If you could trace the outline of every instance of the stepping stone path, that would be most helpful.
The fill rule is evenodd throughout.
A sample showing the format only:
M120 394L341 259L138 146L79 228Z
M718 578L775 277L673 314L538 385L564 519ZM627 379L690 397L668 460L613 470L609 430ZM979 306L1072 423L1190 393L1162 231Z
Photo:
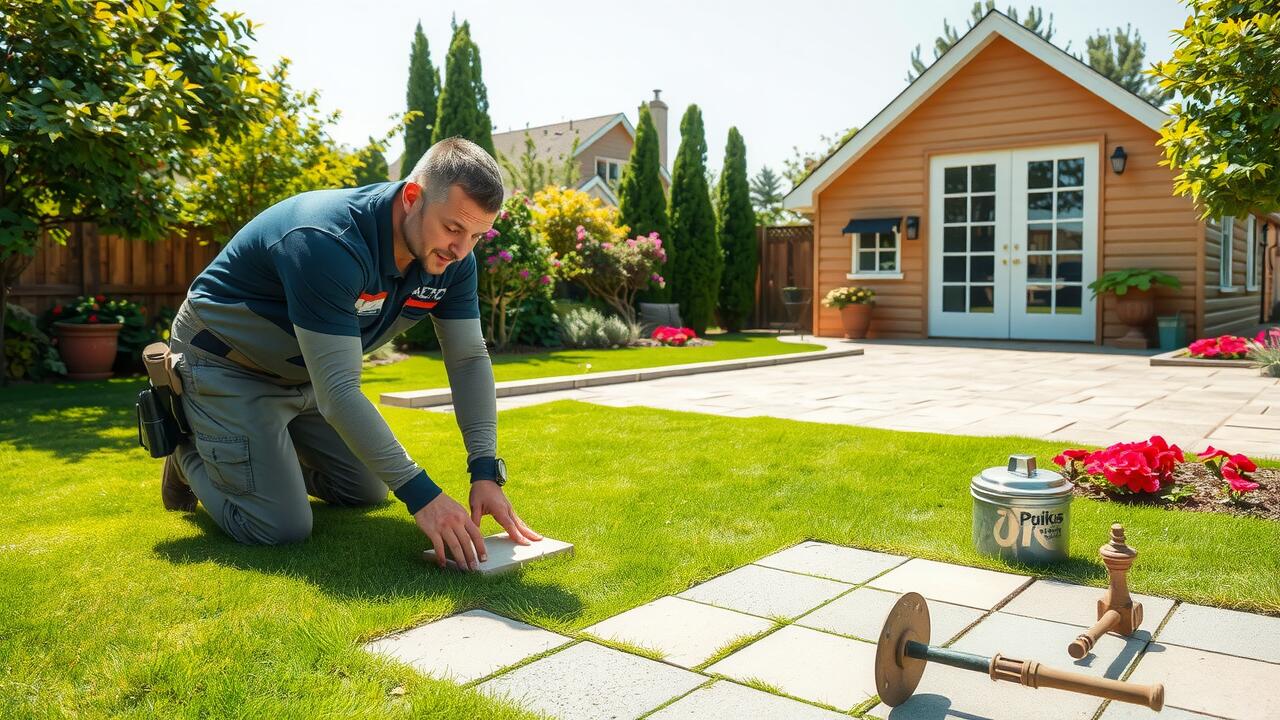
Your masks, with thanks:
M1102 589L807 541L671 596L652 601L586 628L571 638L477 609L367 643L367 650L408 664L423 673L472 686L478 691L565 720L644 718L652 720L774 718L825 720L851 716L891 720L924 720L1041 717L1116 720L1280 719L1280 619L1134 594L1144 607L1144 627L1129 637L1108 634L1080 661L1066 654L1067 644L1091 623ZM1163 713L1052 689L1033 690L930 663L914 696L894 709L879 703L872 680L876 636L892 603L909 590L928 597L934 643L981 655L1003 654L1095 676L1165 684L1166 706Z

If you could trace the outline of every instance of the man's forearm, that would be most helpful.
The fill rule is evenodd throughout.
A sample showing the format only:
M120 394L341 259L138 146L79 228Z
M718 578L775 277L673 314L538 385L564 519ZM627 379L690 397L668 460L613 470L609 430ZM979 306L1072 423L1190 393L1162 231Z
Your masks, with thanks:
M450 386L455 414L468 454L468 462L478 458L495 457L497 453L496 423L497 419L495 383L491 361L487 351L479 320L438 319L432 318L441 347Z

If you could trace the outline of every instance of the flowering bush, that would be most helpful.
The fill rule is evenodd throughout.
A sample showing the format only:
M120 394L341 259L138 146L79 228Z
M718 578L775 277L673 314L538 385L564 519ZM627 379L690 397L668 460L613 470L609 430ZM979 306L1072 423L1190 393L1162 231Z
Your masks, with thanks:
M486 339L499 348L505 348L516 334L520 320L517 310L524 299L538 292L549 290L563 263L534 229L531 209L523 196L517 193L506 200L493 226L475 248L478 276L478 297L486 308Z
M841 287L834 289L827 293L822 302L824 306L838 309L855 304L865 304L874 305L875 292L871 289L858 287Z
M1267 330L1260 331L1249 346L1248 358L1253 361L1255 366L1272 377L1280 377L1280 327L1273 327Z
M584 192L570 188L548 187L534 194L531 207L534 228L544 237L550 246L561 258L565 258L581 239L578 235L578 228L584 228L588 235L602 242L619 242L626 236L628 227L620 225L617 209L605 205L598 199Z
M125 323L127 317L144 315L144 310L134 303L123 299L114 299L101 294L94 296L79 296L72 303L56 305L45 314L46 323L101 324Z
M627 324L635 324L636 316L634 307L636 294L650 286L665 287L665 280L659 272L660 267L668 259L661 240L656 232L618 242L596 239L584 225L575 229L576 242L572 250L565 258L566 276L580 284L592 295L599 298L620 314Z
M1249 350L1249 342L1246 338L1230 335L1223 335L1216 338L1205 338L1194 341L1189 345L1188 350L1191 357L1211 359L1236 359L1245 357Z
M693 329L685 327L679 328L672 326L659 326L653 332L651 337L665 345L682 346L686 344L688 340L697 338L697 335Z
M1147 441L1115 444L1101 450L1067 449L1054 458L1054 462L1065 469L1068 477L1073 483L1125 493L1156 493L1171 485L1177 464L1186 461L1183 451L1176 445L1168 444L1161 436L1153 436ZM1235 454L1209 447L1207 451L1197 456L1217 477L1226 483L1225 492L1230 500L1239 500L1243 494L1257 489L1259 485L1252 480L1252 473L1257 470L1257 465L1244 455Z

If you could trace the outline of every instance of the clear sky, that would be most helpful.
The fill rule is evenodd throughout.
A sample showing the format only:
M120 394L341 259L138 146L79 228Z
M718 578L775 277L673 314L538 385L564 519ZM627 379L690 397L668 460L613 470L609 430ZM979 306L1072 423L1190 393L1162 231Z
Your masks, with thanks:
M404 111L409 51L415 24L421 20L434 64L443 66L451 33L450 16L469 21L480 49L492 120L500 131L622 111L635 123L638 105L658 87L669 106L669 164L674 159L680 116L691 102L700 105L706 125L709 167L719 169L729 126L737 126L745 139L752 174L764 163L779 169L794 147L818 151L821 135L863 125L905 87L911 49L920 43L927 61L944 17L964 31L972 4L970 0L733 1L687 0L518 2L514 0L220 0L219 9L240 11L259 24L256 52L264 67L282 56L292 59L292 81L295 87L320 90L323 107L343 111L334 139L353 146L388 131L390 115ZM1054 42L1083 54L1085 39L1099 29L1132 24L1147 44L1148 62L1171 55L1171 29L1181 27L1189 12L1175 0L1050 0L1041 6L1054 17ZM403 145L398 138L388 153L388 162L398 157Z

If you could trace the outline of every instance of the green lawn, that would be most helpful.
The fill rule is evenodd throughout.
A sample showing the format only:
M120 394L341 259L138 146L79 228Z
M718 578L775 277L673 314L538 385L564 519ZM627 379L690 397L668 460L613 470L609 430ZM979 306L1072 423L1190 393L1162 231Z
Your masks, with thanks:
M577 544L575 557L551 560L512 577L479 578L438 571L419 560L425 541L396 503L365 511L315 506L315 535L305 544L282 548L240 547L222 536L202 510L193 516L162 511L157 494L159 463L135 446L131 402L139 381L0 388L0 460L4 489L0 535L0 717L527 717L465 689L423 678L403 666L365 656L357 647L366 639L475 606L568 633L808 538L1007 570L971 551L969 479L976 470L1002 462L1010 449L1035 453L1045 464L1060 445L1034 441L917 434L759 418L735 419L637 408L613 409L565 401L504 412L500 421L503 452L511 468L510 496L534 529ZM1073 507L1072 560L1052 569L1054 577L1101 586L1106 575L1095 554L1112 522L1121 521L1141 554L1129 577L1132 590L1209 604L1280 611L1280 523L1079 501ZM464 455L452 416L383 407L406 446L454 497L465 497Z
M509 353L495 354L493 360L496 380L502 381L654 367L786 354L823 349L821 345L781 342L774 335L758 334L725 333L709 335L714 344L709 346L679 347L629 348L610 350L553 350L536 353L514 354ZM448 383L440 352L416 354L402 362L367 369L362 377L366 395L376 398L379 393L446 387Z

